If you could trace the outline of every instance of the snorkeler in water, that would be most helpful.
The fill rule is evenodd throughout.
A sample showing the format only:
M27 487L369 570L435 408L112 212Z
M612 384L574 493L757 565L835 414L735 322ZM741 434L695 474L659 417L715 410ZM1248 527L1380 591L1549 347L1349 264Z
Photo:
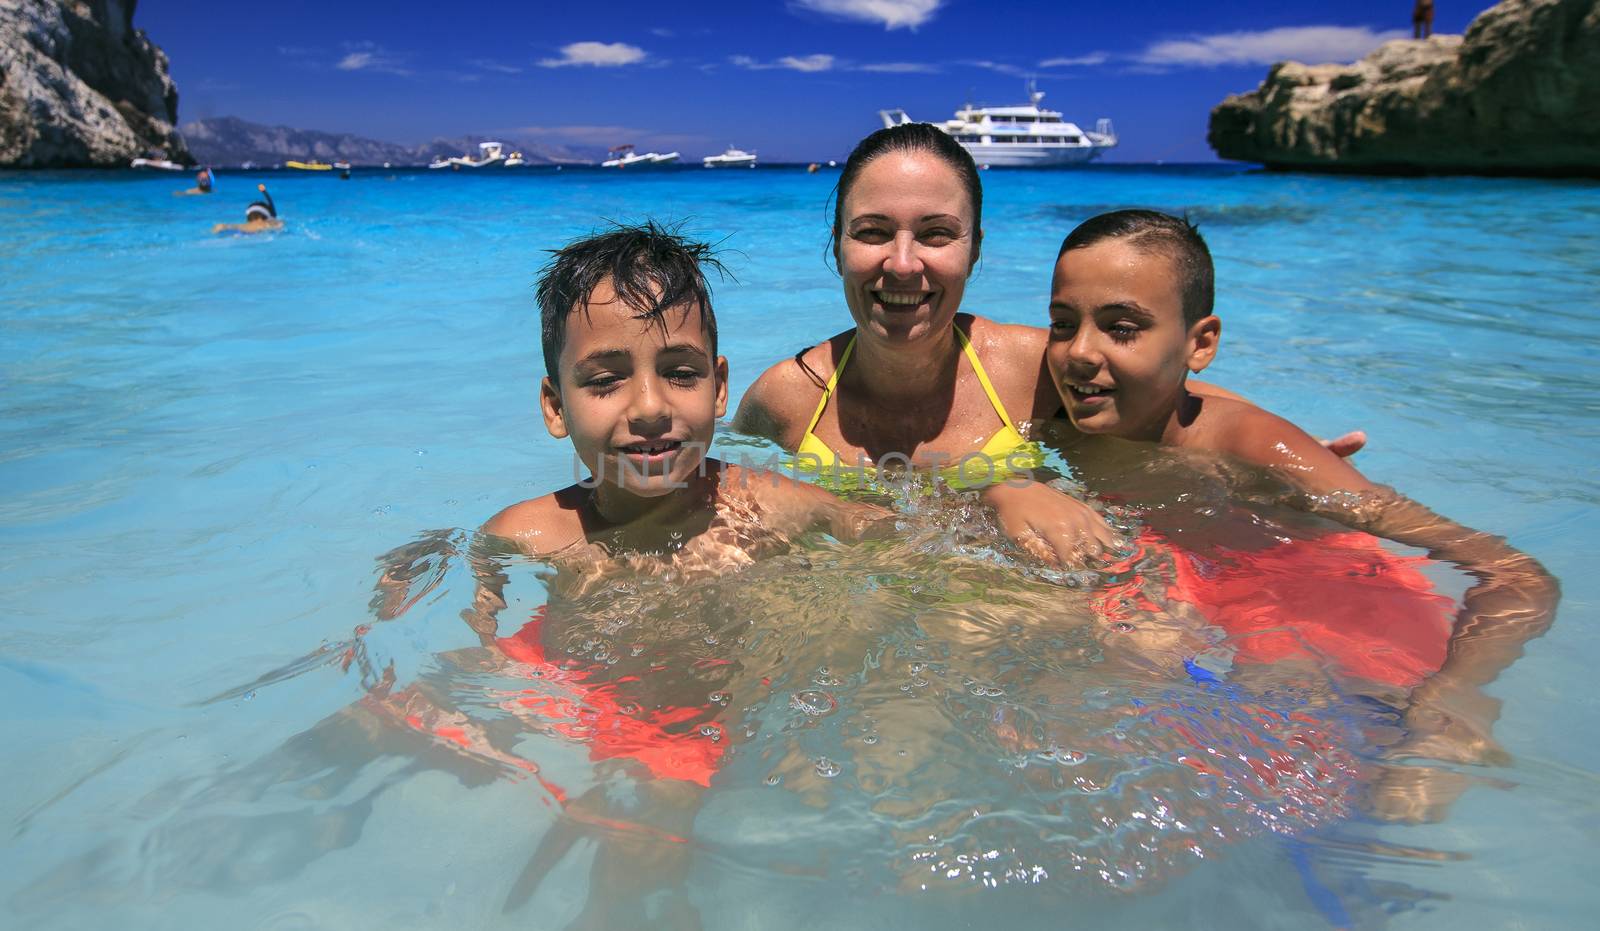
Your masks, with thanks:
M180 196L201 195L214 193L215 180L212 170L209 166L201 169L197 174L195 180L195 187L181 191L174 192L174 196Z
M274 201L264 184L258 184L258 190L264 199L252 202L246 209L246 222L239 224L229 224L219 223L214 226L212 232L219 233L230 231L251 234L268 231L276 231L285 228L282 220L278 218Z

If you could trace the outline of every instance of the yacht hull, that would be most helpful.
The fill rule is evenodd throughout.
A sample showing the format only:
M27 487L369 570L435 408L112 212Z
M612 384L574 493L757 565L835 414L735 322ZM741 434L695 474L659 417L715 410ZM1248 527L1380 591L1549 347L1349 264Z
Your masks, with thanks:
M1088 145L1084 146L1032 145L1025 143L988 144L984 143L960 143L979 165L994 167L1024 167L1037 168L1060 167L1083 164L1097 158L1108 146Z

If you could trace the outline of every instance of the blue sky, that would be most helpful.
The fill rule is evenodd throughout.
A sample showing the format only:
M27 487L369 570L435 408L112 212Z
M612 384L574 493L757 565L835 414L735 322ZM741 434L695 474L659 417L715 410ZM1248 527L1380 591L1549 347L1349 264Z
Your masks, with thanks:
M984 0L807 0L663 2L461 3L348 0L251 5L248 14L231 3L143 0L134 19L168 55L180 92L180 120L221 115L413 144L438 136L481 134L545 139L590 156L622 141L696 157L736 144L771 160L804 161L844 157L856 140L878 126L876 110L902 106L918 119L946 119L965 99L998 104L1021 101L1025 77L1035 76L1049 106L1085 127L1101 116L1113 117L1122 140L1113 161L1206 161L1214 158L1204 141L1208 109L1228 94L1254 88L1275 59L1351 61L1392 35L1409 35L1410 0L1304 3L1243 0L1225 5L1168 0L1140 3ZM1489 2L1439 3L1436 32L1459 32Z

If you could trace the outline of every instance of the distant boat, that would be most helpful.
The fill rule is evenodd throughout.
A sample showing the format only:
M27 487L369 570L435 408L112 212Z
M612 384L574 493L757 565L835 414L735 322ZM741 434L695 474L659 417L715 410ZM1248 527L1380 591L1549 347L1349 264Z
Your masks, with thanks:
M601 162L601 168L642 168L657 167L673 163L680 157L678 152L659 154L654 152L636 153L632 144L624 144L610 148L607 153L613 156Z
M352 165L346 161L337 161L333 163L333 168L348 172Z
M445 157L437 157L429 163L427 167L434 170L445 169L454 167L452 160Z
M523 155L520 151L514 151L504 160L504 167L516 167L525 165L526 161Z
M756 167L757 155L753 152L747 152L731 146L725 152L719 155L707 156L702 159L703 165L708 168L729 167Z
M146 168L173 171L181 171L188 170L186 166L171 161L165 158L141 158L134 158L129 165L133 168Z
M483 142L479 144L480 156L476 159L465 155L448 159L448 163L462 167L475 168L481 168L504 161L503 144L499 142Z
M306 162L291 160L284 163L285 168L310 171L330 171L334 166L328 163L324 163L315 161Z

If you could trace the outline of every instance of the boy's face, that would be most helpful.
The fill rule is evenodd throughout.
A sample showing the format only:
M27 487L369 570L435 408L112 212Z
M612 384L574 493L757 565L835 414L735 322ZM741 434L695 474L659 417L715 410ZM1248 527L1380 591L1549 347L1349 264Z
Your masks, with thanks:
M1137 250L1124 239L1111 239L1065 253L1057 262L1052 282L1050 336L1046 354L1048 366L1072 423L1083 433L1112 435L1130 439L1158 440L1182 396L1187 373L1200 371L1213 359L1221 325L1214 315L1185 327L1179 278L1173 260L1162 252Z
M712 356L699 309L667 308L661 321L635 319L637 311L617 300L609 281L604 281L591 293L587 314L576 308L566 321L565 342L558 361L559 385L547 377L541 387L541 405L548 430L557 438L570 438L581 461L601 482L644 497L658 497L683 487L695 475L712 440L716 418L725 414L727 397L727 359Z

